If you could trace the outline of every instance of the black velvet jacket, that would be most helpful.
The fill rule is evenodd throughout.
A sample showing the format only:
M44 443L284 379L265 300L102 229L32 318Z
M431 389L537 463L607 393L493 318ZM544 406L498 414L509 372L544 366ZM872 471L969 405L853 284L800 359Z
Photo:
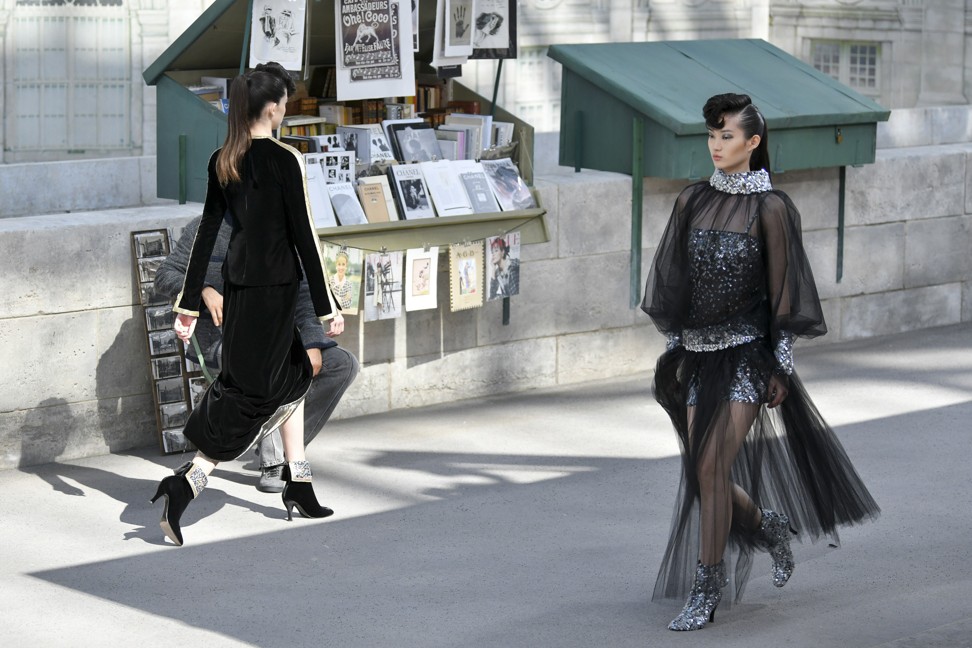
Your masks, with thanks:
M199 315L208 262L225 213L230 220L232 232L223 268L223 280L239 286L263 286L284 284L301 279L301 264L304 269L316 315L323 318L333 317L338 311L325 277L318 240L310 215L302 156L297 150L272 138L259 136L253 140L241 163L241 181L221 187L216 174L216 161L219 151L215 152L209 161L207 198L190 256L184 284L172 310L194 316Z

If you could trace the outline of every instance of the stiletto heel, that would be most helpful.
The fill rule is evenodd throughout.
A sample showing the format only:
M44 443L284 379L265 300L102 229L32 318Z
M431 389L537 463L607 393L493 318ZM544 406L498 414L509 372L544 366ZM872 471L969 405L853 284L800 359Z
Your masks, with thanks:
M284 489L281 495L283 503L287 511L287 520L292 522L292 511L295 507L303 517L312 518L323 518L332 515L334 511L329 508L321 506L318 502L311 483L311 471L308 461L290 462L283 470L283 476L285 483Z
M714 613L722 599L722 588L728 584L724 560L714 565L703 565L700 561L697 566L695 580L687 601L680 614L669 624L668 629L675 631L689 631L703 629L707 623L714 623Z
M154 503L161 497L165 498L164 506L160 522L160 527L169 539L178 546L183 546L183 538L180 526L180 519L188 505L206 486L208 479L204 471L190 461L176 469L174 475L163 478L160 483L155 494L149 503Z
M766 509L761 509L762 516L757 534L757 545L769 552L773 560L773 582L776 587L782 587L787 583L793 572L795 564L790 544L790 534L797 535L796 530L790 526L788 516Z

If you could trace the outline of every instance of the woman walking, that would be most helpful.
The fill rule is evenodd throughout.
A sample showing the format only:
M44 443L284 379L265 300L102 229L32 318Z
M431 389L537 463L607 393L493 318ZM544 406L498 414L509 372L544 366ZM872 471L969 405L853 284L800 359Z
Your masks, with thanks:
M227 136L223 147L214 153L208 165L208 189L204 209L191 252L183 288L172 309L178 313L174 327L179 338L189 340L201 308L206 269L224 214L231 222L232 232L224 264L223 353L220 373L190 416L183 433L200 450L193 459L162 480L153 499L166 498L160 526L169 538L180 547L183 542L179 521L187 505L207 486L208 476L218 462L237 458L265 434L280 426L286 461L282 498L290 520L293 507L306 517L325 517L333 512L318 503L311 484L311 472L303 450L303 400L314 373L294 324L298 284L303 269L317 316L330 319L339 313L325 279L318 241L309 214L302 155L272 137L282 120L293 81L271 71L258 69L237 77L231 84Z
M668 626L673 630L697 630L713 620L724 589L734 578L736 598L741 596L756 549L770 552L774 585L783 587L795 568L789 544L791 532L816 538L823 534L836 535L836 527L876 516L880 512L832 430L818 413L794 371L792 347L795 337L819 337L827 331L810 267L803 249L799 214L790 199L771 185L767 127L763 116L747 95L723 94L709 98L703 109L715 172L709 180L696 183L681 191L653 262L642 307L668 339L667 351L657 361L654 394L673 422L682 450L682 479L669 540L652 598L688 598L683 610Z

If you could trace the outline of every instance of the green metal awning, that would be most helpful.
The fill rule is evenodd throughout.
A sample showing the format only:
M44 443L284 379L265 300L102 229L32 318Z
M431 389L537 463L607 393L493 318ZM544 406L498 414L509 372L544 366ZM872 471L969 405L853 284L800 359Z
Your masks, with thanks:
M763 40L749 39L570 45L552 45L547 55L563 64L561 116L561 165L631 173L631 156L618 156L619 150L629 151L634 116L643 118L645 130L644 175L671 178L697 178L712 172L705 144L706 130L700 110L708 97L722 92L738 92L750 95L767 120L770 131L770 152L775 171L873 163L877 121L886 121L891 111Z

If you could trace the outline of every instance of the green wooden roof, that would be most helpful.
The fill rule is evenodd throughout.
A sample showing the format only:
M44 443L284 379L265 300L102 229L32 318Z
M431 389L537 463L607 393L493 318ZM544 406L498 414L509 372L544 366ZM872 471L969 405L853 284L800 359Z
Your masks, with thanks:
M760 39L740 39L630 43L551 45L547 54L570 71L678 135L687 135L706 132L700 109L713 93L738 92L750 95L765 117L771 129L851 124L887 121L890 111L776 47Z

